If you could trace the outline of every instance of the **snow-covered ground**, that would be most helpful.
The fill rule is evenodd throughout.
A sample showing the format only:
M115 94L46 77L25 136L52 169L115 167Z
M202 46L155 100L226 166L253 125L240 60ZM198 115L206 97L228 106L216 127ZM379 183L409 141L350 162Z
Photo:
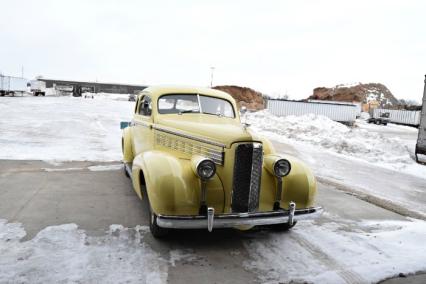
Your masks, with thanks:
M287 283L291 281L315 283L374 283L385 278L397 275L401 272L408 274L426 269L426 222L414 220L400 221L369 221L359 222L337 219L333 215L333 220L320 225L310 221L299 222L290 234L268 232L257 232L250 238L243 240L242 248L246 250L249 256L243 263L245 269L254 272L262 283ZM0 220L0 282L13 283L167 283L169 269L180 262L195 262L200 256L187 249L172 249L166 257L158 253L145 241L145 235L150 233L146 226L138 226L134 228L125 228L120 225L111 225L105 236L89 236L74 223L48 227L39 232L32 240L21 241L26 233L21 224ZM235 249L230 254L240 254L241 250Z
M71 160L116 161L121 159L121 138L120 121L130 121L135 102L121 101L116 99L126 95L96 95L94 99L89 99L69 97L23 97L17 98L5 97L0 100L0 150L0 159L67 161Z
M75 224L67 224L48 227L39 232L33 239L26 241L19 241L27 234L20 223L9 223L5 220L0 220L0 283L166 283L168 267L173 266L176 261L190 257L176 249L171 251L170 263L151 248L144 240L145 234L150 234L147 226L138 226L134 228L124 228L120 225L112 225L105 235L96 237L89 236Z
M367 162L376 166L384 167L389 169L414 175L418 177L426 178L426 167L416 163L414 159L414 152L418 130L415 128L390 124L386 126L369 125L364 121L358 120L355 127L349 127L340 123L332 121L326 117L312 114L301 116L293 116L281 117L270 114L268 111L261 111L247 114L247 121L255 131L278 141L294 145L300 144L300 147L309 147L314 151L327 151L332 154L337 154L343 159L351 159Z
M273 140L278 147L277 151L282 151L299 157L310 166L316 176L341 185L354 193L367 195L369 199L380 205L405 215L426 219L426 166L415 163L413 156L418 130L414 128L392 124L381 126L369 124L362 120L357 121L355 127L349 127L322 116L309 115L298 117L293 116L283 117L274 116L266 111L248 114L247 119L254 131Z
M291 283L291 281L298 283L374 283L391 276L398 275L399 270L410 274L426 268L426 246L422 245L426 240L426 221L364 221L355 225L353 221L343 220L338 220L318 226L309 221L297 225L289 235L267 233L245 243L251 258L244 263L247 268L259 272L261 281L265 283Z

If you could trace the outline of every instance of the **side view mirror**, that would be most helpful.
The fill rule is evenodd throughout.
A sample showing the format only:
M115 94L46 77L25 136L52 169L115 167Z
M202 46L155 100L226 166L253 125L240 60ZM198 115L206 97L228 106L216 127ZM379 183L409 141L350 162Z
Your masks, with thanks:
M243 105L240 109L240 114L243 115L247 112L247 108L244 106Z

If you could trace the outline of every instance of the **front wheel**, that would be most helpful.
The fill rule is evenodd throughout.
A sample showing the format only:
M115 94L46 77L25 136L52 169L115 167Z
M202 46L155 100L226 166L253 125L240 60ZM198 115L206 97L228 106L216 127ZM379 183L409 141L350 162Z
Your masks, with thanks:
M123 167L125 176L129 178L130 178L130 176L128 172L126 166L127 168L127 164L125 163L123 163Z
M141 184L142 194L142 198L144 199L147 204L146 205L147 210L148 208L149 218L149 223L150 231L154 238L163 238L168 235L169 231L169 229L163 228L157 225L157 216L152 209L148 196L146 188L146 186L142 185Z
M168 229L164 228L158 226L157 221L157 216L152 210L151 206L149 206L150 214L150 231L154 238L162 238L168 235L169 231Z

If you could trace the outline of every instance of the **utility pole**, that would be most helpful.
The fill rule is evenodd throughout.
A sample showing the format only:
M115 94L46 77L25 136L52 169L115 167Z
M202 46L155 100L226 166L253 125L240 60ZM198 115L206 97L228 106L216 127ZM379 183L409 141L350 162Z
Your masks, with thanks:
M211 78L210 87L214 86L213 85L213 78L215 67L211 66L213 67L210 67L211 71Z

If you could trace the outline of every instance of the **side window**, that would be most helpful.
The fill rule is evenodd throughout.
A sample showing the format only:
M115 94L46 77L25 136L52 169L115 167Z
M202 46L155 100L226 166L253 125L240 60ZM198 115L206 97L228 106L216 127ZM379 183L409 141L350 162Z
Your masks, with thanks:
M146 95L140 100L139 110L139 114L145 116L151 116L152 112L152 102L150 97Z

